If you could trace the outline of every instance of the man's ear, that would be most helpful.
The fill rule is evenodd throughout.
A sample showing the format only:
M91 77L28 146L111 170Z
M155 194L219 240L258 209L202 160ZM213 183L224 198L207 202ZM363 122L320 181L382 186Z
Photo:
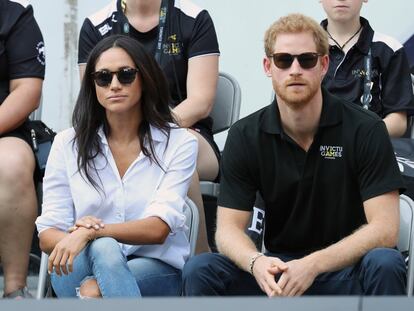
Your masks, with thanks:
M263 65L264 71L267 77L271 77L272 76L271 71L271 61L268 57L264 57L263 61Z
M329 68L329 57L328 55L324 55L320 57L320 60L322 68L322 74L324 77L327 72Z

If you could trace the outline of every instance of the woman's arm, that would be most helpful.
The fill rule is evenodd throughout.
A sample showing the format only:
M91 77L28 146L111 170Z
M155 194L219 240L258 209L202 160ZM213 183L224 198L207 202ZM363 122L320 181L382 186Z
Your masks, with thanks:
M104 228L100 228L99 230L93 230L94 234L94 238L105 237L111 237L122 243L135 245L154 244L163 244L165 240L170 232L170 226L159 217L148 217L148 218L115 224L105 224Z
M214 104L218 77L218 55L206 55L204 56L194 57L189 59L188 65L187 84L187 98L174 108L173 111L179 125L186 128L190 127L198 121L207 117L212 109Z
M50 274L53 270L58 275L67 274L73 271L73 262L75 258L85 247L88 242L94 239L94 230L92 229L81 228L69 234L53 228L50 228L40 233L39 237L41 249L46 252L50 253L48 261L48 270Z

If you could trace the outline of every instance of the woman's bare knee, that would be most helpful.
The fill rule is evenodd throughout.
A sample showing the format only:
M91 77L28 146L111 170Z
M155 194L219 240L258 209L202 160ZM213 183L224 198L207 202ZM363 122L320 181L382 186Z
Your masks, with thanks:
M85 281L84 281L80 287L80 297L83 298L101 298L102 296L98 285L96 279L89 279Z

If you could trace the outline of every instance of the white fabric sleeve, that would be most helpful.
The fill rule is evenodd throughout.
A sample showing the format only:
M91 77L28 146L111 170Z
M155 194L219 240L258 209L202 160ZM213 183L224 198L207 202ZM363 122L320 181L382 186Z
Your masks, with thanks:
M45 174L43 181L43 193L42 214L36 219L36 224L39 234L43 231L49 228L54 228L65 231L74 224L74 209L66 166L67 166L67 162L65 158L65 148L67 149L72 147L72 143L67 141L65 142L64 136L60 132L55 138L50 152L46 167Z
M185 224L186 218L183 212L185 201L189 187L196 165L198 146L197 140L193 135L186 132L184 142L180 141L178 146L171 140L167 148L175 148L174 153L166 168L166 172L156 192L144 214L143 217L148 217L155 216L160 218L168 224L172 233L185 229Z

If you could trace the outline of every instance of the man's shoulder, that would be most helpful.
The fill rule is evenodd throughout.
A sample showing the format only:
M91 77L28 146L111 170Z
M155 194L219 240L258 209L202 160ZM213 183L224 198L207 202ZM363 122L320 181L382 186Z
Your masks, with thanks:
M344 115L344 116L356 121L356 122L367 123L375 123L382 120L381 119L376 113L375 113L351 102L344 100L342 100Z
M250 133L251 135L256 134L256 136L259 132L263 118L269 112L271 105L262 108L242 118L233 124L231 128L234 130L242 131L243 132Z
M329 101L330 105L340 106L342 111L342 117L344 121L354 121L357 123L369 123L381 121L381 118L377 114L362 107L352 102L342 98L339 96L330 92L325 89L324 100Z

